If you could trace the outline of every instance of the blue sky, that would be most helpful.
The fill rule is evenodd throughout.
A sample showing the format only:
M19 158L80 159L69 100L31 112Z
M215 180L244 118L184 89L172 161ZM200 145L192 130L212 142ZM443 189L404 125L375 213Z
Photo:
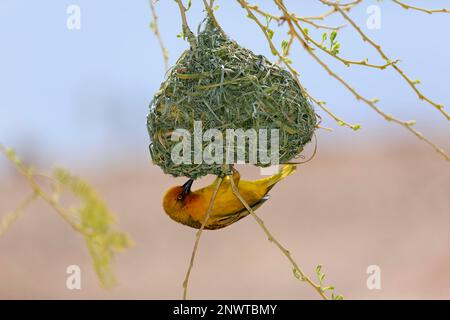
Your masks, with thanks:
M106 160L111 154L148 161L147 147L148 141L145 123L148 104L164 77L162 57L156 40L148 27L151 17L147 1L87 0L57 1L1 0L0 5L0 109L0 142L15 147L23 154L40 158L46 163L70 164L81 159ZM402 58L401 66L413 78L419 78L422 82L420 88L435 100L449 106L450 71L448 31L450 27L450 15L432 15L404 10L387 1L382 1L381 6L381 30L364 30L379 43L392 58ZM380 97L382 108L405 119L421 119L418 127L436 136L448 136L450 132L448 122L429 106L418 100L400 77L391 70L366 70L356 66L347 68L331 60L330 64L367 97ZM328 101L328 107L349 121L363 124L362 133L357 133L358 137L374 135L383 139L386 133L409 137L401 129L387 124L364 105L358 102L299 48L295 47L293 53L294 66L300 71L303 84L317 98ZM235 1L218 0L219 8L217 17L228 35L258 54L271 55L263 36ZM160 20L161 33L169 50L171 65L188 45L176 36L180 31L179 12L174 1L160 0L156 6ZM382 63L348 26L339 35L343 56L355 59L369 58L372 63ZM324 11L315 0L285 2L300 15L313 15ZM67 7L74 4L81 8L81 30L66 29ZM324 125L337 128L333 134L325 134L324 141L333 143L338 138L351 139L355 134L337 126L324 115ZM195 0L188 17L193 30L204 17L200 0ZM378 1L366 1L354 13L354 18L364 26L367 18L366 8ZM426 1L432 7L444 7L448 1ZM275 41L280 42L286 36L275 27ZM269 4L267 10L277 11Z

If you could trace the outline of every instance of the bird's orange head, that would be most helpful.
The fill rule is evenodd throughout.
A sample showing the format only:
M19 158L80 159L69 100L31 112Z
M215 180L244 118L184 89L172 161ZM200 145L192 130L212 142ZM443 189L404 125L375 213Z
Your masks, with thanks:
M182 213L187 200L191 194L191 189L194 179L189 179L186 183L181 186L176 186L169 189L166 193L163 199L163 207L165 211L172 219L179 220L176 216Z

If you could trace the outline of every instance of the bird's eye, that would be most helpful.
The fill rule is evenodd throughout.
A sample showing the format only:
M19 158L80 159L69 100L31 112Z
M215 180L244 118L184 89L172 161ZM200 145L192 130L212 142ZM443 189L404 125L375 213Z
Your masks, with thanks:
M177 196L178 201L179 200L182 200L183 199L183 195L181 194Z

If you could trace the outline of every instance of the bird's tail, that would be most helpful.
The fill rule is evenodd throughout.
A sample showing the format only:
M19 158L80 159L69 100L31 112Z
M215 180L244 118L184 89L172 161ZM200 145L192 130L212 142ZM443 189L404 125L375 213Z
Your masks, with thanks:
M279 171L280 179L282 179L295 172L296 170L296 166L291 164L285 164Z
M267 178L263 179L263 182L269 190L273 188L273 186L281 180L288 176L296 171L296 166L291 164L286 164L280 169L278 173Z

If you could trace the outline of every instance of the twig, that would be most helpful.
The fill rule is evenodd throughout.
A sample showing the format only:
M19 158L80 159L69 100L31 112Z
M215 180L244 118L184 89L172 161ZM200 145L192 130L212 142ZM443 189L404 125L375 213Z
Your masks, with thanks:
M250 19L254 20L257 25L259 26L265 37L273 54L277 56L283 63L290 72L291 72L302 91L308 97L334 120L341 126L345 126L354 130L359 130L361 126L358 124L351 124L347 122L340 117L335 114L325 106L326 102L317 99L307 92L307 91L300 82L298 78L300 74L292 66L287 60L285 56L281 54L274 44L271 38L267 32L267 28L261 22L254 14L249 7L249 4L244 0L236 0L247 12Z
M23 202L16 211L8 215L0 228L2 232L15 220L20 217L26 207L36 198L40 198L54 209L72 228L83 236L92 259L92 263L101 285L105 288L110 288L117 283L110 264L114 257L115 253L125 249L133 244L126 234L114 231L110 229L110 225L114 222L114 216L109 212L102 200L98 198L95 192L88 184L73 176L63 169L54 170L54 178L34 172L34 170L23 163L15 153L13 149L6 149L0 143L0 154L4 154L19 173L28 182L32 189L32 195ZM59 196L63 186L70 189L74 196L83 201L83 207L79 209L71 207L66 209L59 200ZM44 177L52 180L52 193L44 191L43 187L38 183L37 177Z
M223 30L215 17L212 6L212 2L211 4L208 4L206 0L203 0L204 6L208 14L214 25L221 33L225 35L224 31Z
M25 210L28 206L38 195L34 192L33 192L23 200L19 206L13 211L7 214L2 220L0 224L0 236L1 236L8 230L10 226L20 218L22 217L25 212Z
M268 240L276 245L279 249L286 257L292 265L295 273L296 271L300 276L300 280L304 281L314 288L323 299L326 300L328 299L321 286L315 283L301 270L296 262L288 250L274 237L265 225L263 219L259 218L245 200L240 193L233 179L231 177L231 186L234 194L240 201L257 222L268 238Z
M395 63L399 62L399 60L388 62L382 65L369 64L367 60L355 61L343 58L329 50L311 37L305 32L304 34L306 39L307 40L312 43L318 48L329 55L338 60L347 66L354 65L361 65L367 67L383 70L388 66ZM299 17L291 12L288 18L286 15L278 16L269 13L262 10L256 5L248 5L249 8L263 16L267 18L272 19L278 22L283 22L287 19L295 20L299 22L303 22L308 24L312 24L314 27L319 28L327 29L336 31L343 27L343 26L332 27L326 26L317 25L309 20Z
M159 28L158 18L155 7L153 1L154 0L148 0L151 10L153 20L151 25L151 29L152 29L157 39L162 53L164 64L165 71L167 72L169 68L169 63L168 65L169 60L169 56L167 48L165 46L160 33Z
M194 263L196 254L202 233L210 217L213 205L219 189L222 182L223 178L219 177L217 182L213 193L203 222L200 228L196 233L196 238L191 256L189 266L185 278L183 282L183 300L187 300L187 293L189 280L191 272L193 268Z
M305 41L298 33L295 27L296 21L288 19L287 21L289 25L291 33L296 36L306 50L313 58L317 62L327 71L329 75L337 80L354 95L357 100L361 100L386 120L397 124L405 128L416 136L416 137L430 145L437 152L443 156L449 162L450 158L443 149L439 147L413 127L416 121L408 121L400 120L392 116L387 114L376 105L377 101L373 99L366 98L360 94L347 82L341 77L331 70L332 69L314 53ZM289 16L288 12L281 0L274 0L275 2L284 13ZM301 27L297 25L303 36L305 35Z
M367 42L373 47L374 47L381 57L388 63L390 63L390 66L404 79L417 95L419 99L427 102L434 107L445 116L447 120L450 120L450 115L444 110L444 106L433 101L422 93L417 87L418 82L411 79L407 76L403 70L399 68L397 64L392 64L389 58L382 49L380 45L376 43L364 33L360 27L348 15L339 5L338 3L325 0L319 0L323 3L333 7L341 14L343 18L349 22L352 26L360 35L363 41Z
M183 38L187 39L193 49L195 49L197 45L196 42L194 34L192 32L189 27L187 22L186 13L187 9L186 8L183 4L181 0L176 0L177 3L179 7L182 23L182 28Z
M58 203L54 197L43 190L39 185L35 178L35 176L31 170L23 165L10 150L8 150L1 145L0 146L0 152L5 154L5 155L10 161L21 175L26 178L28 182L33 190L33 194L37 197L39 197L52 207L73 229L83 234L87 234L87 231L82 229L79 225L72 221L70 217L70 213L63 207Z
M328 17L332 15L337 12L336 9L332 8L331 10L326 12L323 14L316 16L307 16L303 17L303 19L308 20L324 20ZM341 8L347 11L348 12L356 6L362 2L362 0L358 0L350 3L344 4L340 4Z
M446 9L447 8L439 9L427 9L415 6L409 5L401 1L395 0L392 1L405 9L410 9L423 12L430 14L437 13L450 13L450 10Z
M337 26L330 26L321 24L314 22L314 19L306 18L294 15L293 14L293 18L311 25L317 29L338 30L344 27L345 27L345 25ZM284 22L284 17L282 16L277 16L260 9L258 5L249 5L249 9L250 8L257 13L280 23Z

